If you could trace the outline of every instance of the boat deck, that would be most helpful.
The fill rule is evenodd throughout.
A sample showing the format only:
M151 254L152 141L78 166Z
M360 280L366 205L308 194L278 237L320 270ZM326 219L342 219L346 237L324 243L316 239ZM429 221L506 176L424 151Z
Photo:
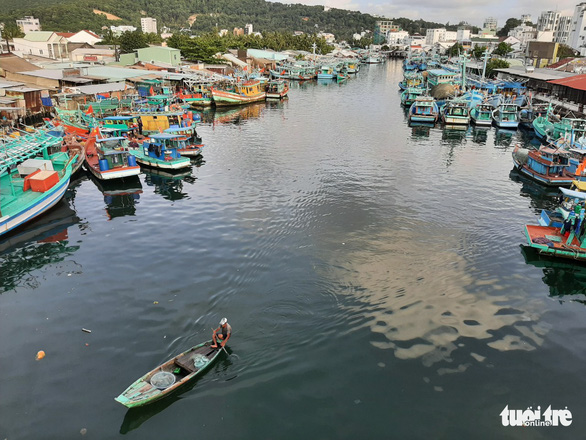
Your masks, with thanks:
M525 234L529 245L537 249L544 253L566 258L571 258L581 260L586 260L586 248L580 247L580 240L573 236L569 244L567 242L569 238L561 234L560 228L548 226L525 225Z

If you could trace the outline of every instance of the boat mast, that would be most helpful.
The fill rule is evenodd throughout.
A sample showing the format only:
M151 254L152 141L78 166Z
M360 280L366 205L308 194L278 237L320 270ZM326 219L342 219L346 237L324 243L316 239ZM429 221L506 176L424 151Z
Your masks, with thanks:
M483 62L482 80L484 82L486 71L488 57L489 53L488 51L488 47L487 47L484 53L482 59L483 57L484 64Z

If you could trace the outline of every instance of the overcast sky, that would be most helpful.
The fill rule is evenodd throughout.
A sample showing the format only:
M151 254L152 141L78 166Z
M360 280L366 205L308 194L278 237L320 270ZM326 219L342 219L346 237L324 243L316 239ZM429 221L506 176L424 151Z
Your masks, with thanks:
M566 15L573 15L575 5L585 0L464 0L312 0L280 1L283 3L299 3L313 5L325 5L338 8L356 10L365 13L375 14L391 18L405 17L412 19L421 19L434 22L455 24L463 21L481 27L485 17L497 17L499 27L503 26L508 18L514 17L519 18L524 14L531 14L534 23L543 10L557 10Z

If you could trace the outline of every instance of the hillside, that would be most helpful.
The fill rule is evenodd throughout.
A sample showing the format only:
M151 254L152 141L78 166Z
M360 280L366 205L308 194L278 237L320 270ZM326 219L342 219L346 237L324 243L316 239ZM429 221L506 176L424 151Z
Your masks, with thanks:
M189 22L193 21L191 28L193 33L211 32L215 27L231 30L235 27L243 27L248 23L252 23L255 31L266 32L282 31L287 32L301 31L306 33L325 32L333 33L339 39L351 39L353 33L365 30L373 30L377 19L371 15L353 11L334 9L324 12L322 6L293 5L269 2L262 0L15 0L3 0L4 6L0 12L0 21L9 22L25 15L32 15L40 19L43 29L68 32L73 32L83 29L87 29L100 33L103 26L129 24L140 28L140 16L148 16L157 18L159 27L167 26L176 31L190 26ZM400 19L405 29L411 32L424 32L425 28L443 26L437 23ZM121 18L121 20L109 21L106 16L91 13L95 8Z

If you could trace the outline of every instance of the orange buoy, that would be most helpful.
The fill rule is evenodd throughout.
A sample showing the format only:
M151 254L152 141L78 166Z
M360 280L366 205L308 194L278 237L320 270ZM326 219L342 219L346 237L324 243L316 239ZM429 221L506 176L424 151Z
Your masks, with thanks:
M40 360L44 358L45 356L45 352L42 350L38 351L38 352L36 356L36 360Z

